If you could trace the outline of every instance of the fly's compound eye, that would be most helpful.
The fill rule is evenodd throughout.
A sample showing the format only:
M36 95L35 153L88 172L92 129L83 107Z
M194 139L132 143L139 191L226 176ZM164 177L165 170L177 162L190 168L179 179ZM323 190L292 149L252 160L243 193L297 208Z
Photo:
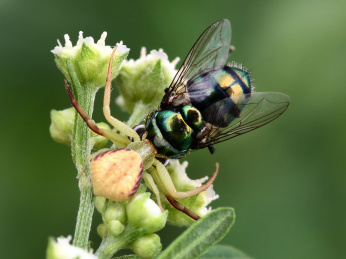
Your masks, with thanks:
M144 124L140 124L133 127L133 128L139 136L142 141L142 138L146 131L146 128ZM131 137L127 137L132 141L133 141L133 138Z

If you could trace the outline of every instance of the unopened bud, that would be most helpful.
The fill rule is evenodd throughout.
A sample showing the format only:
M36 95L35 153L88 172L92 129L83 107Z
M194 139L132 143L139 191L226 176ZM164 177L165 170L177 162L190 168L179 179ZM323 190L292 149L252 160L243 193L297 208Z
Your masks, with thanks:
M129 202L126 207L126 210L129 223L138 227L146 229L146 233L152 233L160 230L165 226L168 214L168 211L162 212L160 208L150 197L150 193L142 193L134 196Z
M132 250L135 252L138 257L145 259L150 259L155 257L161 250L162 249L162 245L160 241L160 237L156 234L147 234L140 237L133 242L131 246Z

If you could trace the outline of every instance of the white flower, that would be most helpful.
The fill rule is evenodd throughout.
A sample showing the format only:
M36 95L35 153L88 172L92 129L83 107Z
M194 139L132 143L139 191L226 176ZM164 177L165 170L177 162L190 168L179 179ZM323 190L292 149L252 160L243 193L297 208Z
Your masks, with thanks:
M68 34L64 34L65 44L63 47L58 39L58 45L51 51L55 56L55 61L58 67L65 77L70 81L70 76L67 69L67 59L69 59L82 85L88 85L97 88L105 86L106 77L108 70L109 61L113 50L113 47L106 45L105 40L108 33L103 32L99 40L95 43L92 37L83 38L83 33L80 30L78 40L74 47ZM118 74L122 63L128 55L130 49L125 46L122 41L116 44L117 48L114 55L112 71L112 79L114 79Z
M65 238L63 237L57 238L56 242L52 237L49 241L46 258L49 259L77 259L75 258L82 259L97 259L97 256L93 255L93 254L82 249L83 248L76 247L70 244L71 238L73 237L69 236Z
M149 55L148 53L147 55L147 51L145 47L142 47L141 50L140 54L140 58L136 60L132 59L125 61L124 61L123 65L126 66L135 66L137 67L146 66L151 63L155 63L159 60L161 60L161 65L165 66L165 67L170 75L173 76L175 75L177 71L175 68L180 59L179 57L176 57L173 61L169 62L168 57L168 56L161 47L159 50L151 50Z
M95 49L99 52L101 56L108 56L112 53L113 49L113 48L107 45L105 45L105 41L107 36L107 32L103 32L100 38L95 45L93 37L88 36L90 37L83 38L83 32L81 31L80 30L78 40L75 46L73 46L73 45L68 34L64 35L65 42L65 46L63 47L59 40L57 40L58 44L51 52L56 55L71 56L75 55L81 48L84 42L88 47ZM130 51L131 50L125 46L127 45L123 45L123 44L122 40L121 42L116 44L117 48L116 54L120 55Z
M147 53L146 48L142 46L140 58L136 60L131 59L123 62L119 75L116 79L116 83L121 95L117 98L116 103L129 113L132 113L136 103L140 102L148 106L148 110L150 110L157 107L161 101L164 94L164 89L168 87L177 71L175 68L180 59L176 57L171 63L168 59L168 55L161 49L157 50L151 50L149 55Z

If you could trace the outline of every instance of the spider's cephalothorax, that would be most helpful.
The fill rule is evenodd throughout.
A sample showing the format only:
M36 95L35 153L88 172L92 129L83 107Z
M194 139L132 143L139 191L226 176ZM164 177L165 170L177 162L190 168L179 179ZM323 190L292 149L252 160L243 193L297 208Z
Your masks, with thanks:
M281 115L288 107L289 99L287 95L279 93L253 93L249 73L237 64L225 65L230 51L230 24L228 20L220 20L209 26L198 39L188 54L164 95L159 108L148 116L144 126L140 126L133 129L112 116L110 110L111 77L114 49L110 60L105 89L103 111L106 119L114 127L113 131L101 129L86 114L76 101L66 83L71 102L92 131L111 140L123 152L111 152L102 150L86 159L92 160L90 172L94 190L102 190L101 195L112 200L119 201L129 199L137 190L142 176L147 185L156 195L158 203L161 207L161 195L165 196L172 206L197 220L199 216L175 200L187 198L207 190L216 177L218 166L215 173L206 184L191 190L183 192L176 190L170 175L160 160L167 161L167 158L179 158L192 151L208 147L210 151L214 152L213 145L256 129L272 121ZM122 166L125 160L129 167L126 171ZM95 188L95 184L101 184L101 188ZM110 174L120 174L115 176L109 177ZM133 172L129 177L128 172Z

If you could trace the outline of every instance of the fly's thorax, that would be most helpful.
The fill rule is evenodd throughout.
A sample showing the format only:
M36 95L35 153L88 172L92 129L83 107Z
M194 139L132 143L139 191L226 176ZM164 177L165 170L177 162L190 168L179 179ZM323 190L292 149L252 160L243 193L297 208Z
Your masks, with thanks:
M182 116L179 112L175 112L170 110L164 110L166 111L161 111L157 114L156 118L156 122L158 126L161 131L164 138L175 148L179 150L187 150L191 144L192 138L191 133L192 135L192 129L184 120Z
M152 142L146 139L147 140L139 141L132 142L126 147L133 150L137 152L142 159L143 160L143 164L144 170L145 170L151 166L157 153L157 151L155 147Z
M198 109L191 105L183 105L185 106L181 107L181 113L186 123L194 130L199 130L202 126L203 123L202 116Z
M188 152L192 142L193 142L195 133L202 125L202 118L200 112L194 107L190 105L185 105L175 111L171 110L164 110L155 112L146 122L146 126L148 134L147 137L154 145L157 149L159 154L163 154L171 158L177 158L183 156Z

